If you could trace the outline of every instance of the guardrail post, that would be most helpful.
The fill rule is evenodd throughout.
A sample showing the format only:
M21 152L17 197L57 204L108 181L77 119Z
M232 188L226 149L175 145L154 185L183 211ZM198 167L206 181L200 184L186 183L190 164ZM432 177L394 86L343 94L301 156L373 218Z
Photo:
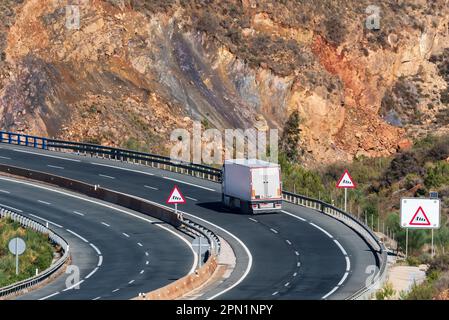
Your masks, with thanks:
M10 133L8 133L8 143L11 144L12 144L12 134Z

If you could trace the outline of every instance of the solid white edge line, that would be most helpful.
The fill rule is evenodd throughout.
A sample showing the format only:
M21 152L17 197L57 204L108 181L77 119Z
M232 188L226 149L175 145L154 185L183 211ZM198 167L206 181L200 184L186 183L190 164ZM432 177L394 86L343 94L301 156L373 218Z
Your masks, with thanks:
M102 265L103 261L103 256L101 255L98 256L99 259L97 265L99 267Z
M13 207L3 204L0 203L0 206L2 206L9 209L19 212L23 212L23 210Z
M206 187L191 183L180 180L173 178L165 176L162 176L163 179L165 179L181 183L192 186L207 190L214 192L217 190Z
M116 166L110 165L93 162L90 162L91 164L99 166L107 167L115 169L121 170L138 173L151 176L154 176L155 174L147 172L132 169Z
M99 267L97 267L85 277L85 279L89 279L97 270L98 272Z
M332 289L332 290L322 297L322 299L325 299L331 295L337 290L338 290L339 287L337 286Z
M1 159L11 160L11 158L9 157L0 156Z
M42 153L33 152L24 150L16 149L11 149L14 151L23 153L27 153L36 155L41 156L48 157L65 160L75 162L81 162L81 160L75 159L66 158L58 156Z
M49 223L50 224L54 225L60 228L63 228L63 226L58 224L46 219L31 213L28 214L33 217Z
M339 242L338 240L334 239L334 241L338 247L339 247L343 254L344 255L345 255L346 257L347 253L340 243Z
M77 283L61 291L65 291L64 292L69 290L79 285L85 281L83 280L82 280Z
M73 231L69 229L66 229L66 231L74 235L85 242L88 243L89 241L80 235Z
M338 286L341 286L344 282L349 274L349 272L345 272L344 276L343 277L338 284Z
M295 215L291 213L284 210L281 210L282 213L283 211L283 213L293 217L300 220L304 222L308 221L307 220L301 217Z
M321 231L326 234L329 238L333 239L333 236L328 232L319 226L311 222L308 223Z
M0 190L1 194L2 193L10 194L10 192L5 190Z

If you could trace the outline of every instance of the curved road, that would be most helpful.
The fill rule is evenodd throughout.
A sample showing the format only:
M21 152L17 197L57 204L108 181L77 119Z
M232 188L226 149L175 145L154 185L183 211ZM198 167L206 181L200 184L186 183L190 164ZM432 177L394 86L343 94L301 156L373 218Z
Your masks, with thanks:
M368 245L350 228L338 221L313 210L284 203L284 213L253 216L231 213L221 208L221 186L216 183L166 171L113 161L15 146L0 145L0 163L8 164L46 172L94 184L163 204L174 184L178 184L181 190L187 198L187 203L180 207L189 218L205 225L228 241L236 254L237 258L237 266L229 279L201 298L242 299L343 299L362 287L370 274L366 272L368 266L376 264L375 256Z
M160 221L146 217L135 212L69 192L31 182L0 176L0 206L14 210L44 224L48 222L49 226L69 242L72 261L67 273L49 284L20 297L22 299L130 299L137 296L140 292L147 292L165 285L191 272L194 261L194 256L188 242L171 230L161 228Z

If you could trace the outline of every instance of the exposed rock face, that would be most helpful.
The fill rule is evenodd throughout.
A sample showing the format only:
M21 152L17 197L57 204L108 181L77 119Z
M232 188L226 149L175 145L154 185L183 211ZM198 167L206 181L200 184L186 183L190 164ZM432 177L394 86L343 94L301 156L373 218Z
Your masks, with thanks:
M174 128L190 128L192 120L200 120L218 128L248 128L263 123L264 128L282 128L293 111L299 111L301 133L300 146L305 163L316 163L349 160L356 156L384 156L409 147L409 139L427 132L443 132L448 130L449 10L446 1L387 1L380 4L381 30L368 30L364 25L369 1L330 1L324 6L315 1L281 3L270 1L230 0L205 4L200 0L178 1L100 0L34 0L10 1L8 8L0 7L2 19L0 43L0 128L115 145L126 145L131 141L159 152ZM67 26L67 4L77 5L81 14L79 29Z

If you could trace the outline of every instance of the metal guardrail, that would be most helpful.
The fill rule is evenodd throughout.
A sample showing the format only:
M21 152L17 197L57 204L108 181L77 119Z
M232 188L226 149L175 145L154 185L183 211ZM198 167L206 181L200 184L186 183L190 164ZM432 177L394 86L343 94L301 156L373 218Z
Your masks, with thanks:
M36 276L26 279L2 288L0 288L0 298L16 293L22 290L27 289L36 285L47 279L54 274L65 264L69 257L69 245L63 238L53 231L42 224L19 214L13 211L4 209L0 207L0 218L8 218L19 223L25 227L44 234L48 234L49 239L55 244L59 245L64 252L63 256L48 268Z
M201 225L198 224L188 219L184 218L183 221L184 225L188 228L192 230L196 233L196 235L205 237L208 241L210 246L210 255L214 255L214 253L217 257L220 253L221 249L221 242L219 238L215 233Z
M146 153L85 143L72 142L25 135L10 132L0 131L0 142L20 145L56 151L70 151L81 154L140 164L156 168L189 175L208 180L220 182L222 178L222 170L208 166L179 161L175 161L168 157ZM379 261L379 270L375 278L374 284L368 287L364 287L349 298L354 299L367 296L367 292L371 291L374 285L378 285L385 278L387 262L387 253L384 245L367 225L356 217L336 207L319 200L285 191L283 191L283 199L288 202L298 205L311 208L333 217L349 226L361 236L377 253Z

